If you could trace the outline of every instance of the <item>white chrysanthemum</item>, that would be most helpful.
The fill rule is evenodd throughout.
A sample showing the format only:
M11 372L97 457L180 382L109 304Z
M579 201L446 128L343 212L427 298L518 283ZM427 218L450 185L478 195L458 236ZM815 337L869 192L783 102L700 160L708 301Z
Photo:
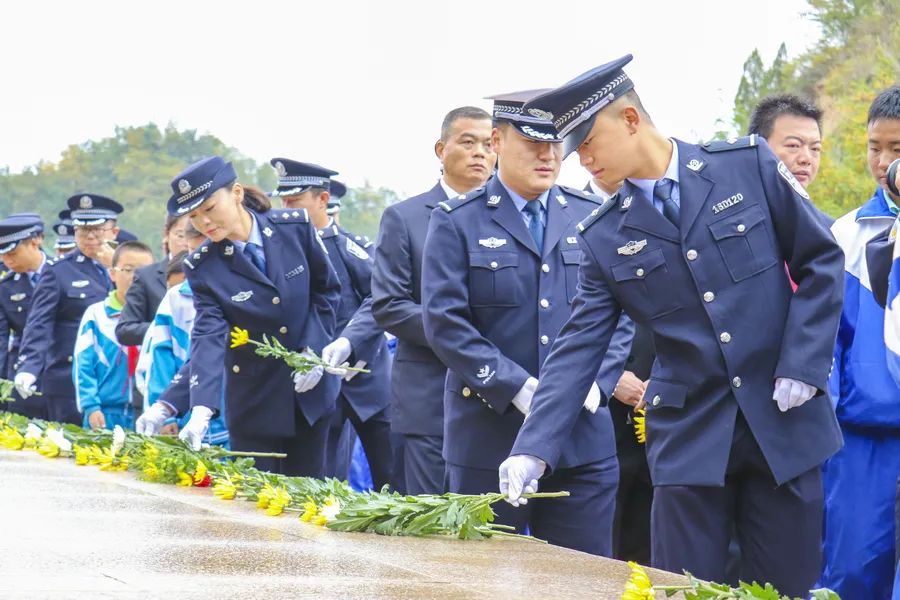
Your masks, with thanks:
M47 438L55 444L61 451L68 452L72 451L72 444L64 435L61 431L50 428L49 427L46 432Z
M121 426L117 425L114 428L111 449L112 456L116 456L120 450L124 447L126 434L125 433Z
M29 423L26 430L25 437L26 440L40 440L43 436L43 430L34 424L33 423Z

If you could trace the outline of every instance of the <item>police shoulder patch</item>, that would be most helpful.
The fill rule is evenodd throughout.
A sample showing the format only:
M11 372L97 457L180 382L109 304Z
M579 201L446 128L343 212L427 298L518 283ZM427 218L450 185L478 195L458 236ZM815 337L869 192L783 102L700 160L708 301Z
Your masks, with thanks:
M609 212L619 201L619 194L618 192L606 201L599 207L595 209L584 219L579 223L576 227L579 232L584 232L601 218L605 214Z
M566 194L574 196L599 205L604 203L603 199L595 195L581 189L565 186L559 186Z
M437 203L441 208L447 212L451 212L467 203L485 195L485 187L481 187L459 196Z
M278 224L301 223L305 223L309 222L309 217L306 209L272 209L268 214L272 222Z
M751 135L742 137L732 137L725 140L715 140L704 143L701 147L708 152L720 152L745 148L749 148L757 146L759 142L758 137L755 133Z
M369 254L359 245L350 238L348 236L346 239L346 248L347 252L353 256L362 260L369 260Z

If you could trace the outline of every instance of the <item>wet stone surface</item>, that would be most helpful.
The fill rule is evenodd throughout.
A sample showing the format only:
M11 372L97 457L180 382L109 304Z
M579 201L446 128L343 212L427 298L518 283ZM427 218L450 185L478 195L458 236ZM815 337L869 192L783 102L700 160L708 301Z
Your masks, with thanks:
M335 533L301 522L292 514L269 518L248 501L220 501L208 489L182 488L139 481L130 473L105 473L93 467L78 467L69 459L46 459L32 452L0 451L0 598L285 598L373 599L452 598L618 598L628 575L627 564L537 543L514 540L471 542L440 539L390 538L375 535ZM655 583L677 583L678 576L650 571Z

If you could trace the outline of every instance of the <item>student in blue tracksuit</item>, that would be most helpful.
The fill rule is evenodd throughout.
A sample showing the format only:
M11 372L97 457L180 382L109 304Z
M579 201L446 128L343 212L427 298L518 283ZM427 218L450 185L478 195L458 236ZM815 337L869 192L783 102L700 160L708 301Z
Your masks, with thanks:
M268 197L261 191L240 185L233 165L215 156L194 163L172 180L173 195L168 202L169 214L189 214L192 225L209 238L184 261L197 312L192 332L189 383L191 418L178 435L198 449L225 395L226 417L232 449L238 450L287 453L286 459L259 459L256 464L262 469L291 475L322 476L326 437L340 382L334 377L324 378L321 366L296 375L283 361L257 356L251 344L229 347L228 333L234 326L248 330L251 339L276 338L290 350L320 352L333 338L340 283L317 234L304 210L272 210ZM171 415L159 401L148 411L155 424Z
M90 305L82 317L73 355L72 375L76 394L76 404L83 417L83 427L97 429L111 429L117 425L126 428L132 428L131 393L132 382L129 370L129 351L119 343L115 335L115 330L125 299L125 295L133 280L134 271L153 262L152 250L144 244L135 240L120 244L113 255L110 277L115 287L103 301Z
M827 462L823 471L825 494L825 564L820 584L835 590L843 598L883 599L890 596L895 565L894 509L900 465L900 385L891 375L887 362L888 346L885 341L885 312L873 295L867 264L866 243L893 223L897 217L899 197L890 192L886 178L888 166L900 156L900 86L894 86L877 97L870 107L867 128L869 169L878 186L870 200L836 221L832 230L846 256L844 291L845 300L834 355L834 366L829 384L845 443L845 447Z

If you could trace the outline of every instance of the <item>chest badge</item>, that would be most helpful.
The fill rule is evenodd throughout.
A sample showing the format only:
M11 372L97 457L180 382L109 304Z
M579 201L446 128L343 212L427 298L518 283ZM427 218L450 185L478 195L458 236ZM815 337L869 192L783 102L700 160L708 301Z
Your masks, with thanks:
M631 240L624 246L617 248L617 254L625 256L631 256L637 254L645 248L647 244L647 239L642 240L638 241Z
M13 302L19 302L25 299L26 295L25 293L18 293L10 296L10 300Z
M566 242L569 244L577 244L577 238L574 236L569 236L566 238Z
M501 200L501 196L499 195L491 195L487 203L490 206L495 206L499 204Z
M244 302L251 298L254 292L252 290L248 291L242 291L232 296L231 300L235 302Z
M90 282L87 280L76 280L78 281L73 281L72 280L71 285L76 288L82 288L88 286Z
M507 244L507 241L504 237L503 239L494 237L492 237L485 239L479 239L478 244L481 246L491 249L495 249L503 246Z

